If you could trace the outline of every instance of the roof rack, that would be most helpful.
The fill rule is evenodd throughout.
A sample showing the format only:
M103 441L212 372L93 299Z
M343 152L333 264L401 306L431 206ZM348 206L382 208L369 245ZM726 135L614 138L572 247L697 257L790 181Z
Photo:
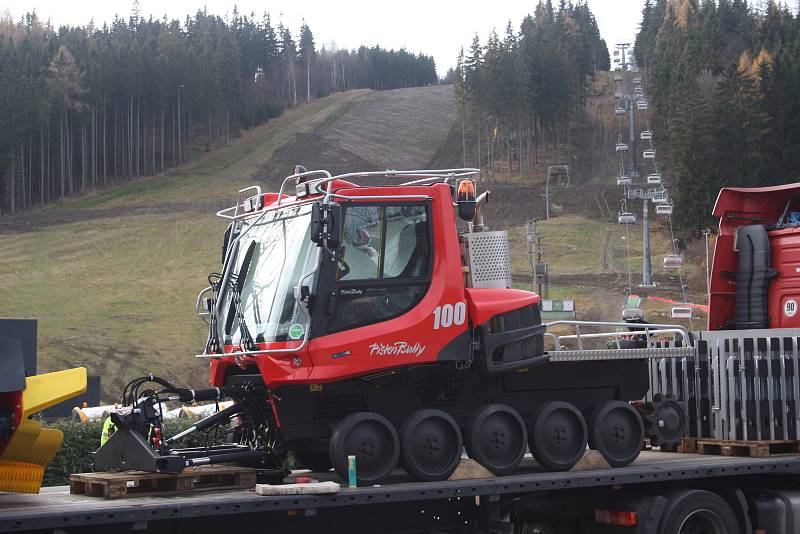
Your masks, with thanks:
M260 210L261 189L257 185L239 191L235 205L217 212L218 217L235 220L250 216L257 212L262 213L280 208L289 196L286 190L289 183L294 181L296 189L295 193L300 193L300 187L304 185L304 195L326 194L326 198L351 199L401 199L406 200L431 198L425 195L390 195L350 197L331 191L331 184L337 180L348 181L361 178L395 178L412 179L397 185L405 186L455 182L460 179L468 179L475 181L480 174L480 168L457 168L453 169L423 170L411 170L403 171L393 170L346 173L333 176L326 170L316 170L293 174L284 179L279 190L276 204L265 210ZM256 190L256 195L246 197L242 194ZM362 187L356 183L353 187Z

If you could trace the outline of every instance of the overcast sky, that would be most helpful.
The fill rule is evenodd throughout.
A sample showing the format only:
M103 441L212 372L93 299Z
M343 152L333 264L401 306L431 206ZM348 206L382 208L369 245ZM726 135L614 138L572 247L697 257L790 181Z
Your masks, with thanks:
M404 0L398 1L367 0L139 0L141 15L182 19L204 7L211 13L226 17L236 4L241 14L255 12L259 18L264 11L270 12L275 23L281 19L296 34L303 17L311 28L317 45L334 42L340 47L353 48L362 44L396 48L404 47L410 51L434 55L440 76L454 65L459 49L468 46L474 34L478 32L483 42L493 26L501 35L510 19L516 31L523 17L534 10L537 0ZM83 25L93 18L97 26L109 21L117 14L128 17L133 1L93 0L0 0L0 11L9 10L15 19L32 10L54 25ZM602 34L610 46L619 41L632 41L638 28L643 0L589 0L590 7L595 14Z

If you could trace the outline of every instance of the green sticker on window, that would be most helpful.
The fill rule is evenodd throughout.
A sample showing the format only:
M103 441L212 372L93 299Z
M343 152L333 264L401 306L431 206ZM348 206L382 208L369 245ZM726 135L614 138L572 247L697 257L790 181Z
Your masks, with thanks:
M291 339L296 340L302 338L304 333L304 329L303 325L299 324L293 324L290 328L288 334Z

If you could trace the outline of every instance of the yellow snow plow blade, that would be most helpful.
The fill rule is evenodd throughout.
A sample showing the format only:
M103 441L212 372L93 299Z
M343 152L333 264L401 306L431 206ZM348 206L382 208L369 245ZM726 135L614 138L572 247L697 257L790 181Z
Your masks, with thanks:
M87 387L87 373L85 367L44 374L25 378L25 388L22 392L22 419L11 435L10 439L0 454L0 492L31 493L38 493L42 482L44 471L59 450L63 440L63 434L60 430L42 428L41 422L28 419L30 415L85 392Z

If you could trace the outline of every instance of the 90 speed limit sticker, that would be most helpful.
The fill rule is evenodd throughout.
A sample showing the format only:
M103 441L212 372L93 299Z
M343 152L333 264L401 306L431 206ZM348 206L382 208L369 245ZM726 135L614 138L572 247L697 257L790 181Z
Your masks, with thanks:
M785 301L784 306L784 313L786 317L794 317L797 312L798 306L796 300L790 299Z

